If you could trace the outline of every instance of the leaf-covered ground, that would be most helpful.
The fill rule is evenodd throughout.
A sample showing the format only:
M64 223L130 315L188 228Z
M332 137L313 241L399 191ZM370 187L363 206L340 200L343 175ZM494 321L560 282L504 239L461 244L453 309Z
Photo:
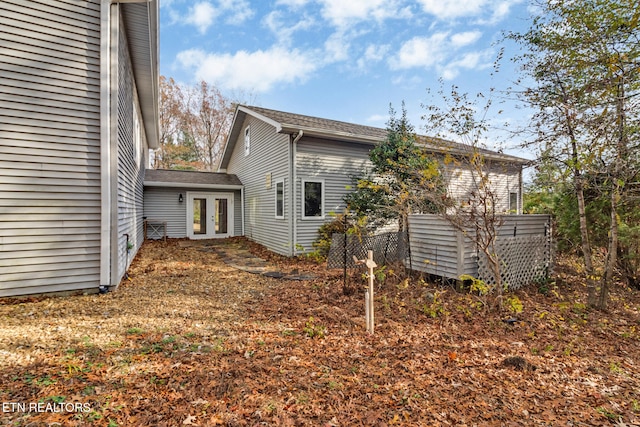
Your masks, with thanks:
M616 287L607 313L587 310L584 304L585 291L567 260L560 269L554 282L541 292L534 286L505 297L503 307L523 308L517 315L508 310L487 312L481 299L473 295L438 286L386 269L386 279L376 292L376 334L370 337L364 329L362 292L343 297L341 275L308 262L289 260L268 254L255 245L236 239L232 245L247 246L286 272L315 274L315 280L298 281L270 278L237 270L223 264L215 252L180 245L179 241L145 243L130 270L130 280L125 280L116 293L97 295L0 301L0 425L35 426L63 425L130 426L230 425L337 426L445 425L556 426L640 425L640 385L639 360L640 294L636 291Z

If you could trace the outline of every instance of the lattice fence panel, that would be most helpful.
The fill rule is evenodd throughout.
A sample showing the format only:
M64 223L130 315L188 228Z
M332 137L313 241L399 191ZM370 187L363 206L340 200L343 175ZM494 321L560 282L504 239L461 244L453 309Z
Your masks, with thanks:
M502 283L512 289L516 289L547 278L550 273L552 258L552 245L548 236L534 236L502 237L496 242L497 254L501 262L501 271ZM489 285L495 285L496 281L484 254L480 253L478 259L478 272L479 278Z
M332 237L332 242L327 261L328 268L345 268L345 259L346 261L346 268L357 268L362 266L354 263L353 256L360 260L367 258L367 254L368 250L373 250L374 254L374 261L379 265L385 265L392 262L407 260L408 254L408 240L407 233L403 232L391 232L372 236L367 236L347 235L335 233Z

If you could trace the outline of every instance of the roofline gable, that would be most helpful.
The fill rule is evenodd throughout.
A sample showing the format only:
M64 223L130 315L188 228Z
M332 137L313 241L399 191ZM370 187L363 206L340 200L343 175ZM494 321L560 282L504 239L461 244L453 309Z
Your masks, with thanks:
M222 160L219 169L226 169L237 140L241 132L240 128L248 114L273 126L277 133L290 134L297 134L302 131L305 137L313 137L353 143L361 143L375 145L384 140L387 131L385 129L320 118L250 106L238 105L234 117L225 147ZM432 152L445 154L460 155L467 154L461 144L422 135L417 135L419 139L427 140L423 142L417 141L419 145ZM511 155L484 149L478 149L489 160L524 165L530 162L530 160ZM281 116L287 120L278 120L268 115ZM309 125L308 123L324 124L324 127ZM435 140L443 141L441 145L430 142Z

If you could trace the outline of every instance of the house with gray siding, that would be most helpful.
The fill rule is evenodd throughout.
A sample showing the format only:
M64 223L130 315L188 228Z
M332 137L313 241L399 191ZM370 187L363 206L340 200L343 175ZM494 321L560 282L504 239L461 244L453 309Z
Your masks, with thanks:
M156 148L158 140L158 0L134 1L2 0L0 7L0 297L55 292L92 292L117 286L143 240L143 183L149 148Z
M243 203L244 235L275 252L289 256L313 250L312 244L317 238L318 228L324 223L332 220L332 213L341 213L346 208L343 199L353 185L352 177L361 175L363 171L371 168L369 150L388 136L385 129L273 110L260 107L239 105L236 110L232 126L220 166L220 172L235 174L243 185ZM486 161L490 164L502 210L520 213L522 208L522 167L527 161L516 157L482 149ZM469 192L474 178L456 162L449 162L446 167L450 193L461 198ZM420 137L419 142L436 158L442 159L445 155L462 156L468 153L468 146Z

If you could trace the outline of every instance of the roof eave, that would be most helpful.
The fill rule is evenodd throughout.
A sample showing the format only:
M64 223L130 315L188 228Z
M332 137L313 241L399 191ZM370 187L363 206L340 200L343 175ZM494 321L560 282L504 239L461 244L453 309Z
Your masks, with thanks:
M149 181L148 181L144 181L144 186L147 187L175 188L191 188L206 189L229 190L240 190L244 188L244 185L228 184L212 184L200 183L178 182Z
M481 153L479 154L488 160L523 165L528 164L530 160L510 155L498 153ZM423 145L424 148L432 152L443 154L448 154L462 156L468 156L470 152L454 148L446 148Z
M129 28L136 28L136 34L145 36L134 37L132 33L128 39L132 53L131 58L133 71L135 79L146 138L149 148L154 149L159 148L159 95L158 91L159 79L159 37L158 0L112 0L112 3L121 3L122 9Z
M295 134L302 130L305 137L312 137L358 143L373 145L379 144L381 142L381 138L364 135L360 135L351 133L336 131L329 131L322 129L286 124L282 124L281 127L280 133Z

